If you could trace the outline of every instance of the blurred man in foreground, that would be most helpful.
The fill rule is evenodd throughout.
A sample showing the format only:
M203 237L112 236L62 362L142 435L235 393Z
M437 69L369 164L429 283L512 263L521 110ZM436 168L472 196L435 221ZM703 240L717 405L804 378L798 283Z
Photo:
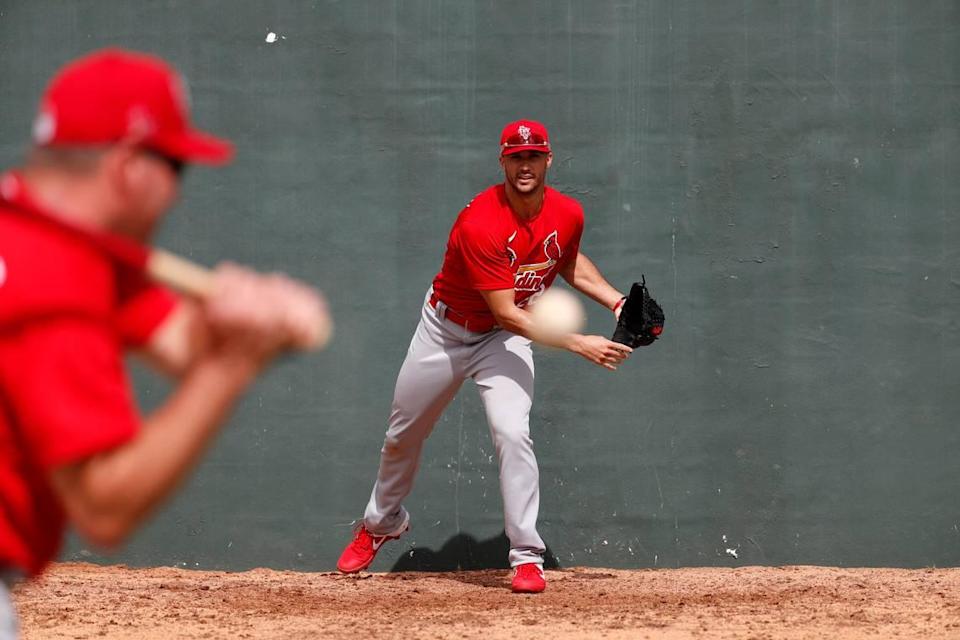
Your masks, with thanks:
M65 66L46 89L34 127L33 147L23 168L0 176L0 639L16 638L16 622L8 592L15 581L39 574L56 555L68 524L93 545L118 546L176 487L198 460L242 393L275 356L297 344L327 312L318 293L282 275L266 276L229 264L215 270L210 294L202 300L182 298L146 279L143 270L127 260L120 248L148 242L157 224L178 197L181 172L188 163L223 164L231 158L230 144L191 128L184 86L176 73L160 59L113 48L93 54ZM131 349L177 380L174 391L154 413L139 416L121 356Z

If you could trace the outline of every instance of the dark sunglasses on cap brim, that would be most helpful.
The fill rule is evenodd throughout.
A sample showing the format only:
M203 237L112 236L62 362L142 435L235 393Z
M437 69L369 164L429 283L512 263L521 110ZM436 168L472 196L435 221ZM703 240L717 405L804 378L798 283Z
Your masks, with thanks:
M186 165L183 161L155 149L148 147L143 147L144 151L153 157L163 161L168 165L173 173L178 177L182 176L185 169Z
M506 149L518 147L542 147L545 151L549 151L549 143L546 138L538 134L530 134L525 138L518 134L513 134L501 145L501 149Z

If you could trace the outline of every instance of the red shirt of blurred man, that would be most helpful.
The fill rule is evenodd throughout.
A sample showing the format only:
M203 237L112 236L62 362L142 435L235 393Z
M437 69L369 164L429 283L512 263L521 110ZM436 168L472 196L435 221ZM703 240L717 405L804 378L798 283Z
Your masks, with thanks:
M67 65L51 82L43 96L33 132L33 147L24 166L0 178L0 575L36 576L56 555L68 523L91 543L112 547L126 537L170 493L198 459L237 398L272 357L286 346L282 314L271 311L296 298L312 303L318 299L307 287L227 266L216 272L217 290L207 301L180 300L168 291L150 283L115 252L116 242L148 241L158 221L177 199L184 163L224 164L233 153L230 144L191 128L184 83L162 59L112 48L92 54ZM169 398L152 415L139 415L121 356L128 348L137 350L178 381Z

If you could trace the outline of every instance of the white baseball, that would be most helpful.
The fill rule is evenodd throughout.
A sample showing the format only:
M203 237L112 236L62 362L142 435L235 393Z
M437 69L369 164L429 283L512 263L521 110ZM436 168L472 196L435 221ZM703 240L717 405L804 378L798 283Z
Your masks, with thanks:
M542 294L533 302L530 310L538 326L552 333L558 334L576 332L582 329L586 323L586 316L582 305L576 295L568 290L560 288L550 288Z

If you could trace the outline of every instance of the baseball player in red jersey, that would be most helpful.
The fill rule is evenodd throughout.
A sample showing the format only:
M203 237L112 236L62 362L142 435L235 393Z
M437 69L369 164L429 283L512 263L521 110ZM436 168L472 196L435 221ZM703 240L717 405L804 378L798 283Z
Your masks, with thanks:
M545 546L536 529L539 504L538 469L528 425L533 396L534 370L531 340L570 351L612 371L632 352L630 348L595 335L565 334L556 336L538 327L525 307L552 284L558 274L580 291L617 314L623 294L611 286L579 248L584 219L581 204L544 184L552 156L546 128L538 122L523 120L508 124L502 132L500 161L506 179L477 195L460 214L451 231L442 267L425 299L421 318L398 377L378 474L362 523L338 560L338 569L349 574L367 568L384 542L397 538L409 528L409 514L401 504L412 488L423 443L441 414L466 379L473 378L479 390L499 460L506 533L511 545L508 561L515 571L511 585L515 592L537 593L546 588L542 565Z
M34 145L23 168L0 176L0 640L16 638L16 621L7 590L14 581L39 574L57 553L68 523L91 543L112 548L124 539L176 486L197 461L234 404L261 369L299 333L304 308L326 314L317 293L283 276L263 276L231 265L221 266L214 275L214 292L202 302L183 299L152 283L113 250L124 243L148 241L156 224L178 196L180 173L185 163L221 164L231 157L230 144L190 128L180 77L157 57L109 49L78 60L59 72L46 90L34 130ZM125 350L134 350L177 379L175 389L160 408L143 418L137 412L122 357Z

